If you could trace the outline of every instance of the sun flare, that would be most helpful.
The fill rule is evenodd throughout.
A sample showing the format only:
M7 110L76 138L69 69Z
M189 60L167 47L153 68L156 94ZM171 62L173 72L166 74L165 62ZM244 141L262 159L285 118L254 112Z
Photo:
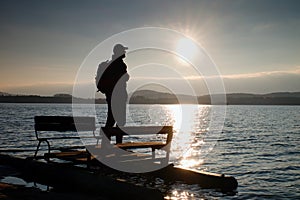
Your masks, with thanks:
M185 64L188 60L192 60L196 54L198 49L197 46L193 40L188 38L183 38L178 41L176 51L180 56L178 56L178 60L181 62L185 62Z

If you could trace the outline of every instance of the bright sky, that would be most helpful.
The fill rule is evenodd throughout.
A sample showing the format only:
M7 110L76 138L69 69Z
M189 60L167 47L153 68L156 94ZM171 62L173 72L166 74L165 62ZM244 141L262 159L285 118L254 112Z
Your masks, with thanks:
M224 1L218 0L196 1L110 1L82 1L68 0L18 1L0 1L0 71L0 91L18 94L28 94L51 95L58 93L71 93L77 72L84 59L95 46L112 35L131 29L141 27L160 27L173 29L187 35L200 43L217 65L228 93L239 92L262 93L289 91L300 91L300 11L300 1L294 0L232 0ZM129 53L125 61L130 69L134 63L139 63L143 56L138 53ZM169 82L180 87L179 79L170 77ZM154 80L163 74L163 67L160 73L149 73ZM184 47L187 43L180 44L180 40L173 43L191 50L191 57L193 47ZM144 81L140 79L130 80L132 84ZM166 55L156 55L157 58L165 59ZM205 93L203 89L199 88L198 94ZM177 66L183 65L177 58ZM153 66L153 69L160 70L159 66ZM153 55L158 53L154 52L146 55ZM109 54L112 49L108 49ZM90 81L94 81L92 76Z

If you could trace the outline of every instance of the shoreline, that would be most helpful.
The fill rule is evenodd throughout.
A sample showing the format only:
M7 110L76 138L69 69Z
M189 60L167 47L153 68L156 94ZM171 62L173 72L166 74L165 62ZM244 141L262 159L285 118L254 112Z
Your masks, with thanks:
M198 96L181 95L177 95L165 93L161 93L152 91L143 91L139 94L135 94L129 95L128 104L136 104L138 105L143 104L148 105L163 104L170 104L174 105L181 104L209 105L300 105L300 92L284 92L265 94L232 93L230 94L217 94ZM37 103L60 104L105 104L107 103L105 98L81 98L64 95L65 96L49 96L27 95L0 95L0 103ZM224 95L225 95L226 99L224 99Z

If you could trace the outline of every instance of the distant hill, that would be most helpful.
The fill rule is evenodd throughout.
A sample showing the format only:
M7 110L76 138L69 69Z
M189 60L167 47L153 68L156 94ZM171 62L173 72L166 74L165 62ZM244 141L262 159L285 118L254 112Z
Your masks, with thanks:
M11 96L11 94L3 92L0 92L0 96Z
M205 95L197 97L186 95L177 95L148 90L143 90L134 92L130 99L130 103L135 104L166 104L170 103L171 104L175 104L179 102L181 103L192 104L198 103L199 104L211 104L211 98L214 98L214 104L220 104L224 102L218 102L218 98L220 98L221 94L209 95ZM300 92L293 92L295 93L287 92L278 92L280 93L258 94L238 93L226 94L227 105L300 105Z
M52 96L55 97L59 97L68 98L72 98L72 95L68 94L60 93L61 94L56 94Z
M289 92L279 92L279 93L259 94L228 94L227 97L227 104L232 105L246 104L247 105L300 105L300 92L291 93Z
M140 91L136 91L132 94L128 96L130 96L129 103L134 104L157 104L158 102L162 104L178 104L179 101L178 100L176 96L176 95L168 93L158 92L150 90L138 90Z
M205 95L196 97L189 95L177 95L169 93L164 92L160 92L149 90L141 90L129 95L130 96L129 103L132 104L179 104L177 103L186 104L211 104L211 99L212 97L216 100L221 96L217 94L211 96L209 95ZM226 94L227 101L227 105L300 105L300 92L278 92L280 93L258 94L238 93ZM72 95L68 94L56 94L56 95L47 97L35 95L13 95L6 93L0 92L0 102L3 103L68 103L72 103ZM75 98L77 103L86 103L84 104L94 103L101 104L106 103L105 99L93 99ZM214 101L214 104L221 104L220 102Z
M179 103L186 104L197 104L198 102L197 97L189 95L183 95L181 94L177 95L169 93L164 92L160 92L149 90L138 90L140 91L135 91L133 94L129 95L131 97L129 101L130 103L137 104L153 103L169 104L175 104Z
M30 95L14 95L6 93L1 92L0 95L0 103L62 103L71 104L72 102L72 95L68 94L56 94L52 96L48 96ZM73 98L75 99L77 103L82 103L86 104L95 103L95 102L101 104L101 103L105 103L107 102L103 99L89 99L77 98ZM5 94L6 95L1 95L1 94Z

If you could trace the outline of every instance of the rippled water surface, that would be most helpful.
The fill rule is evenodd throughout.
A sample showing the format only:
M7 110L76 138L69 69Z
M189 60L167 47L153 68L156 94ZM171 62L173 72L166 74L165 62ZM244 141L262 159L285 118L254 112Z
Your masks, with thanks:
M168 185L166 189L168 199L286 199L300 199L300 110L300 106L226 106L188 105L128 105L127 125L172 125L175 131L172 143L171 162L192 168L234 176L239 181L238 193L232 196L212 190L204 190L195 185L188 185L180 183ZM72 115L72 105L58 104L0 104L0 137L1 151L20 149L25 151L13 153L24 157L32 154L37 144L34 133L33 120L34 115ZM96 105L97 123L98 128L105 123L106 105ZM93 115L93 113L82 104L81 111L82 115ZM156 187L160 187L159 180Z

